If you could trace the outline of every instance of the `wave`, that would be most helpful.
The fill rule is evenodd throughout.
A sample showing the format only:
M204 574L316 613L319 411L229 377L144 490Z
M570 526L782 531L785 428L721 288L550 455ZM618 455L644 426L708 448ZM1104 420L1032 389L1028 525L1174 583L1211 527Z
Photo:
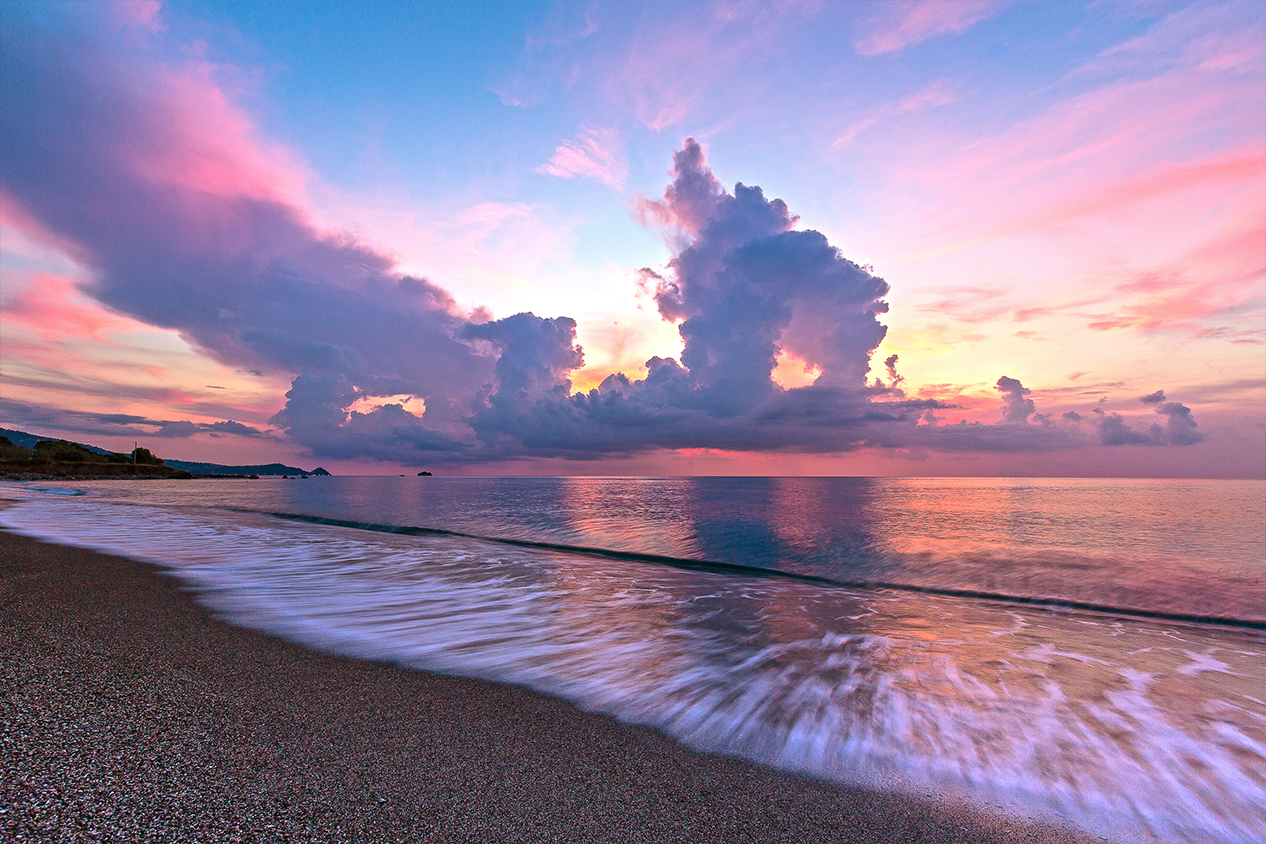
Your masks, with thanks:
M648 556L580 551L556 544L479 538L444 530L355 523L285 514L128 505L50 497L0 511L0 524L31 536L149 561L180 577L212 611L231 621L327 652L524 685L665 733L701 750L731 754L838 782L967 798L1075 824L1118 839L1245 843L1266 839L1266 704L1261 700L1266 640L1217 627L1129 624L1111 616L1032 612L1021 603L927 597L912 589L850 589L781 572L710 570L695 560L676 565Z
M1064 597L1016 594L976 589L925 585L877 579L843 579L750 565L543 541L475 534L442 528L383 524L296 513L229 507L231 511L264 515L284 520L409 536L442 536L476 540L518 547L670 566L674 568L750 577L780 578L806 583L852 589L879 589L1070 611L1077 611L1186 624L1210 625L1266 632L1266 620L1210 614L1176 612L1078 600Z

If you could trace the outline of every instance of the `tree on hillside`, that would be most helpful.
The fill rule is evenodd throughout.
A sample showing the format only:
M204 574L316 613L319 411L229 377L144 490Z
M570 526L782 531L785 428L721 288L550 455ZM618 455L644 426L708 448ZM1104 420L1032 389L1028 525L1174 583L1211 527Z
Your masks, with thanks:
M149 465L160 466L164 465L163 461L155 456L146 448L142 447L138 447L132 452L133 462L139 465Z
M62 440L41 440L34 445L33 452L33 459L38 462L59 463L82 463L86 462L97 463L105 462L105 456L90 451L77 444Z
M29 461L32 455L31 450L15 444L6 436L0 435L0 462L24 462Z

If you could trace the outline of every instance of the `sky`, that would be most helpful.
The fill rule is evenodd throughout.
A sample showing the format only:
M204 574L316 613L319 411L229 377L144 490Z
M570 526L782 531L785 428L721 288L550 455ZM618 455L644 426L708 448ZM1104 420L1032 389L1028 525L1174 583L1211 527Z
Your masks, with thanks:
M0 18L0 425L128 451L136 441L162 457L230 463L282 462L344 474L729 474L1266 477L1266 3L1248 2L1035 2L992 0L478 4L221 2L5 3Z

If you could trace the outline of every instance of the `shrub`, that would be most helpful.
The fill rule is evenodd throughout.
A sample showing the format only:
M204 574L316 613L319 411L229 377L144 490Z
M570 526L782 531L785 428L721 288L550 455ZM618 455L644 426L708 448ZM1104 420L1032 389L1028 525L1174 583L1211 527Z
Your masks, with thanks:
M5 436L0 435L0 462L25 462L30 460L32 455L31 450L15 444Z
M87 462L105 462L105 456L90 451L77 444L62 440L43 440L36 443L33 450L33 459L39 462L47 462L51 463L68 462L78 463Z
M132 453L133 461L138 465L149 465L160 466L164 465L163 461L155 456L146 448L142 447L137 447Z

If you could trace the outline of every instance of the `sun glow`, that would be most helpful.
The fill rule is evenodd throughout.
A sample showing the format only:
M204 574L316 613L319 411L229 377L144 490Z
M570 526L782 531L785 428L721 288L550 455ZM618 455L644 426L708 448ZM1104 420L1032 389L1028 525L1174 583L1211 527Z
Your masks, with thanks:
M790 389L808 386L814 383L821 372L820 368L807 363L803 360L783 350L778 355L774 369L771 375L774 382L784 389Z
M390 404L400 405L404 410L418 417L423 417L426 408L425 401L422 397L409 394L400 394L388 396L363 396L348 407L349 412L368 413Z

